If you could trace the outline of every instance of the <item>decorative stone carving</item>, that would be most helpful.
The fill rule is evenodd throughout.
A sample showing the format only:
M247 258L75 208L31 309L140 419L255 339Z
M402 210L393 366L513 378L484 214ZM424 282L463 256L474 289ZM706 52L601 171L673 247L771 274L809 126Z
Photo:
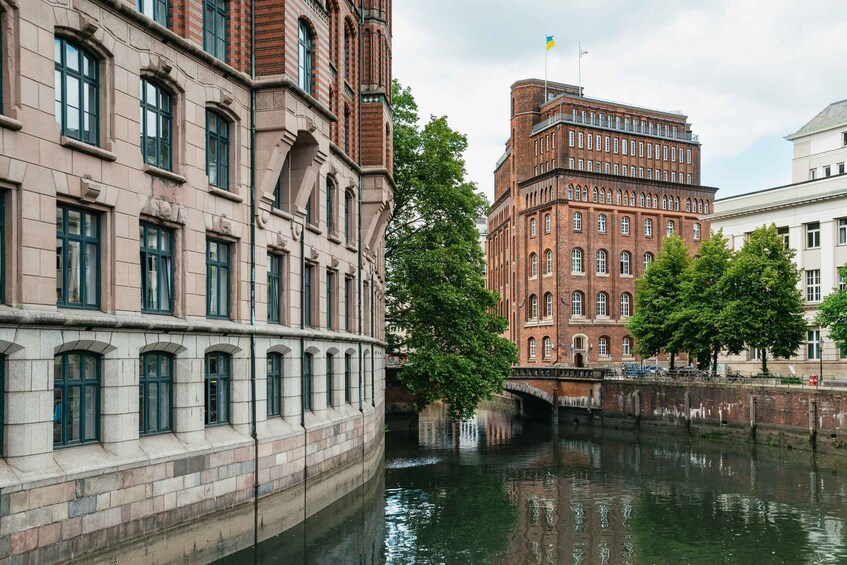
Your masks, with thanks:
M150 65L149 69L156 78L163 79L169 77L173 68L172 64L162 56L156 55L151 55L150 60Z
M186 221L187 213L185 208L177 204L161 199L151 199L142 209L143 214L166 221L185 225Z
M80 198L83 203L94 203L99 197L103 188L100 184L95 183L90 175L84 175L80 180Z
M224 235L233 235L233 227L231 222L226 219L226 217L222 216L221 217L215 216L212 222L212 230L217 233Z
M319 253L317 249L312 248L310 254L310 258L314 261L318 261L319 257Z
M85 16L80 16L80 26L79 33L83 36L88 38L93 37L98 30L99 26L96 22Z
M336 257L332 257L331 262L331 267L335 269L337 269L340 263L339 259Z
M270 213L265 210L256 210L256 220L257 226L261 229L265 229L270 218Z
M292 234L295 241L299 241L303 231L303 225L293 222L291 224Z

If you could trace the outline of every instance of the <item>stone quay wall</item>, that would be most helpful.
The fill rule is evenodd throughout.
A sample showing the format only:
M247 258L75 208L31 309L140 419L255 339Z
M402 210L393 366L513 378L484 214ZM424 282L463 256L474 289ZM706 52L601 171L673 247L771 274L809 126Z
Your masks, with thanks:
M726 384L690 384L621 382L607 381L603 385L602 405L604 425L623 427L677 427L699 433L752 438L756 442L795 448L847 453L847 394L845 390L800 386L781 387Z

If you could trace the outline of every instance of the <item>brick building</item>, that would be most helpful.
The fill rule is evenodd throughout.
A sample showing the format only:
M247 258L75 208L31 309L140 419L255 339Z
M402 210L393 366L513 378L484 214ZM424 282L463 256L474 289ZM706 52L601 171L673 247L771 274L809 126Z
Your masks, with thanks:
M254 507L262 513L260 539L294 523L348 492L377 470L382 451L384 407L383 233L391 208L391 1L383 0L165 0L0 0L0 493L0 560L47 563L99 550L133 557L115 545L170 528L170 545L147 539L142 562L178 560L185 548L218 556L252 542ZM203 516L203 529L179 529ZM225 526L213 518L223 511L230 517Z
M625 326L634 309L635 280L658 253L666 233L680 233L692 250L709 232L709 224L697 218L711 211L715 189L700 185L700 143L683 115L583 97L576 86L548 82L546 103L544 81L524 80L512 84L510 135L505 152L495 167L495 201L490 210L487 243L488 286L501 294L499 312L509 320L508 337L519 345L521 365L602 365L636 360L633 339Z

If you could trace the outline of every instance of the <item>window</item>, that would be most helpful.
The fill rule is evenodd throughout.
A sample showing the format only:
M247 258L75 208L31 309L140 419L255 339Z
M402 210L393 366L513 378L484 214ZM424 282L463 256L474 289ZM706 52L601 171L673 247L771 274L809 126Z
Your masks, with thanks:
M549 214L546 214L544 219L545 221L545 233L548 234L551 232L551 214L547 213Z
M620 299L620 317L627 317L631 316L631 308L632 300L631 296L627 293L622 293Z
M529 258L530 270L530 278L534 278L537 277L538 271L538 259L536 253L531 253Z
M205 399L204 414L206 426L213 426L228 423L229 419L229 405L231 356L225 353L214 352L206 355L205 379Z
M817 222L806 224L806 233L807 243L806 247L809 249L818 248L820 247L820 224L821 223Z
M210 185L229 191L229 123L218 113L206 110L206 170Z
M584 136L583 132L579 132L578 135L578 146L579 148L583 148L584 144Z
M691 164L691 151L692 150L688 149L686 151L686 158L687 164Z
M283 282L282 278L283 264L283 256L275 254L269 254L268 259L267 282L267 290L268 294L267 301L267 319L269 323L282 323L282 307L283 303L282 296L282 288Z
M227 0L204 0L204 6L203 29L204 33L203 40L203 47L206 52L223 61L227 61L227 46L228 36L227 32L228 22L228 11Z
M345 331L350 332L352 331L352 316L353 306L352 302L353 292L353 278L345 277L345 295L344 299L345 305L345 310L344 314L345 318Z
M551 250L545 250L545 274L552 274L553 268L553 254Z
M57 228L57 270L56 275L57 305L61 307L84 308L97 308L99 304L100 270L99 252L100 246L99 237L99 219L97 215L80 209L58 204L56 222Z
M54 38L55 118L61 126L62 135L93 145L99 146L99 61L87 51L69 40Z
M686 174L686 184L692 184L692 178L691 174Z
M597 294L596 301L596 315L599 317L608 317L608 297L605 293L601 292Z
M629 235L630 233L630 218L627 216L625 216L621 218L621 229L622 235Z
M353 196L351 192L345 190L344 211L344 228L345 240L348 244L352 241L351 237L352 237L351 213L353 205Z
M654 256L650 253L645 253L643 259L644 270L646 271L647 269L654 260Z
M536 295L530 295L530 305L529 312L530 316L529 316L531 320L536 320L538 317L538 300Z
M695 223L693 227L693 236L695 240L700 240L701 238L701 226L699 223Z
M582 231L582 213L578 212L574 212L573 217L573 229L576 233Z
M535 237L537 233L537 224L535 218L530 219L530 235L531 237Z
M575 164L574 158L569 158L568 161L568 168L570 169L574 169L574 162Z
M230 317L230 244L214 239L207 239L207 251L206 255L207 277L206 291L207 297L207 317L226 319Z
M605 136L605 149L604 147L605 152L609 152L610 150L610 138L609 136Z
M652 159L652 144L647 143L647 157L648 159Z
M336 281L335 272L327 270L326 275L326 306L327 316L326 327L330 330L335 329L334 319L335 311L335 279Z
M667 236L670 236L674 234L674 228L675 230L674 222L670 220L666 222L666 232Z
M811 180L815 180L816 178L816 169L810 169L809 174L809 179Z
M298 86L310 95L313 94L312 85L313 49L313 40L307 21L300 19L298 27L298 44L299 48L298 55Z
M333 368L334 356L331 354L326 354L326 406L331 408L334 404L333 403L332 390L333 392Z
M168 0L137 0L137 7L138 11L150 18L164 27L168 27Z
M545 336L543 339L543 352L544 358L549 359L552 355L552 342L549 336Z
M645 205L645 196L642 192L639 197L639 205L640 207L644 207Z
M608 274L607 257L607 252L604 250L598 250L596 256L596 272L599 274Z
M158 84L143 78L140 83L141 133L141 149L144 162L150 165L167 170L172 170L172 125L173 121L172 106L172 97Z
M301 380L302 396L302 404L304 413L313 409L312 392L313 354L308 352L304 354Z
M622 352L623 356L632 356L632 339L628 337L624 337L622 343Z
M667 209L667 198L668 197L664 196L662 198L662 208L663 210Z
M553 297L552 293L545 293L545 316L547 319L552 318L553 314Z
M625 251L620 254L620 271L622 275L631 275L631 256L629 252Z
M843 132L842 134L842 138L843 146L847 146L847 132Z
M821 359L821 353L820 330L807 330L807 358L810 360L816 360Z
M843 162L838 164L838 174L844 174L845 172L845 162L844 164Z
M5 272L6 255L5 232L5 208L4 204L5 198L5 192L0 191L0 304L5 303L5 293L6 279ZM0 444L2 444L2 433L0 433ZM2 416L2 407L0 407L0 416ZM0 418L0 423L2 423L2 418Z
M326 183L326 209L327 233L333 233L334 231L333 227L334 217L334 207L333 203L335 198L335 184L332 178L328 177Z
M647 218L644 222L644 233L645 237L652 237L652 219Z
M169 314L173 309L173 235L172 231L162 227L142 222L140 226L140 246L141 280L141 308L144 313Z
M575 143L575 132L573 131L569 131L569 145L570 147L574 147Z
M572 273L583 273L583 253L581 249L575 248L572 252Z
M167 432L172 429L171 421L173 378L173 357L167 354L158 352L152 352L141 355L139 377L139 433L143 435Z
M603 233L607 232L606 231L607 218L605 214L600 214L598 217L598 232Z
M601 357L608 357L610 356L609 352L608 339L607 337L600 337L598 340L598 355Z
M839 245L843 245L847 244L847 218L842 218L838 220L838 241ZM0 222L3 220L0 218Z
M639 142L638 145L638 156L640 157L644 157L644 144L643 142ZM649 144L648 147L649 149Z
M824 177L830 177L831 175L831 166L827 165L828 166L824 166L823 170L824 174Z
M53 444L55 448L69 445L96 442L99 436L100 374L100 360L98 356L85 352L68 352L54 357L54 387Z
M535 338L530 338L528 341L528 355L530 359L535 359L536 355L536 342Z
M618 153L619 151L619 140L618 138L614 138L613 141L614 153Z
M312 288L314 276L314 265L310 263L306 263L303 275L303 285L302 308L303 324L307 327L311 327L312 323L313 303Z
M821 274L819 269L806 271L806 300L809 302L819 302L821 299Z
M267 359L267 373L266 377L267 399L267 416L282 416L282 405L283 393L282 389L283 377L283 358L281 354L277 353L269 353Z
M351 376L352 370L352 354L345 354L344 382L344 387L345 403L351 403L352 397L352 390L351 392L352 384Z
M577 291L572 293L572 304L571 304L573 316L584 316L583 305L583 296L581 292Z

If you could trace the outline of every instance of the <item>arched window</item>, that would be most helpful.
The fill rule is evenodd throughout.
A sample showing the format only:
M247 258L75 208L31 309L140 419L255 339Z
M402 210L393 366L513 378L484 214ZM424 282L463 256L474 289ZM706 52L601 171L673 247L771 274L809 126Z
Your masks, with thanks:
M627 216L623 216L621 219L621 231L622 235L629 235L630 233L630 218Z
M538 258L535 253L531 253L529 262L530 264L530 277L533 278L537 277L538 273Z
M551 358L552 354L552 342L550 336L545 336L543 339L543 354L545 359Z
M658 208L658 199L657 195L654 194L652 198L652 206L654 209Z
M567 196L568 200L572 200L574 199L574 195L573 186L571 185L569 185L567 191Z
M646 271L647 269L654 260L654 258L653 254L648 252L644 254L643 260L644 266L644 270Z
M536 355L536 342L535 338L530 337L528 341L528 355L529 359L535 359Z
M536 295L530 295L530 307L529 311L530 315L530 319L535 320L538 318L538 299Z
M298 25L298 86L307 93L313 95L313 76L313 39L307 20L300 19Z
M627 251L623 251L620 256L620 271L621 275L631 275L631 254Z
M599 357L610 357L609 344L609 339L604 336L598 339L598 353Z
M605 189L600 189L600 194L599 199L600 203L605 203L606 201L606 193ZM611 202L611 198L610 196L610 200Z
M573 231L578 232L582 230L582 212L574 212L573 217Z
M326 209L327 231L330 235L335 231L334 226L335 208L334 204L336 196L336 186L334 181L331 177L327 177L326 186Z
M595 186L592 192L592 201L595 203L599 202L598 201L598 188L596 187Z
M553 314L553 297L552 293L545 293L545 318L552 318Z
M583 201L588 201L588 191L587 186L584 186L582 189L582 197Z
M99 435L100 375L100 356L86 352L74 351L54 356L54 398L53 421L53 446L57 447L98 441Z
M584 316L583 303L583 295L580 291L576 291L572 293L572 316Z
M267 399L267 416L282 416L283 382L283 358L281 354L272 352L267 355L267 373L266 377Z
M586 348L585 336L575 336L573 339L573 348L576 350L584 351Z
M624 206L628 206L629 204L629 193L627 192L626 191L623 195L623 204Z
M171 430L172 395L173 377L173 356L160 352L149 352L141 355L140 361L139 382L139 433L143 435L167 432Z
M141 148L144 162L155 167L171 171L172 165L173 143L173 103L171 94L167 92L162 85L142 77L140 84L141 130Z
M631 316L631 310L632 298L630 294L626 293L622 293L620 297L620 315L622 318Z
M699 200L698 203L698 213L702 213L703 211L703 204L702 200Z
M100 110L99 89L99 62L90 52L71 41L58 37L54 39L55 95L55 117L61 128L62 135L99 147L99 114Z
M642 192L639 197L639 205L640 207L644 207L645 205L645 196Z
M313 410L313 401L312 394L313 388L312 384L313 370L313 354L308 352L303 355L303 363L301 380L302 404L304 412ZM366 365L369 360L370 359L366 359Z
M551 214L547 213L544 218L545 224L545 233L549 234L551 231L551 227L552 223L551 218Z
M617 191L616 198L616 205L621 205L622 201L622 195L621 191Z
M599 274L604 274L608 273L607 255L606 251L601 249L597 251L596 258L596 272Z
M674 234L674 223L672 220L668 220L666 226L666 234L669 236Z
M607 223L607 218L605 214L599 214L598 219L598 232L603 233L607 232L606 231Z
M553 268L553 252L549 249L545 251L545 274L552 274Z
M205 372L205 405L204 410L206 426L213 426L229 422L229 409L231 366L231 355L220 352L214 352L206 355Z
M675 211L679 211L680 209L680 198L678 197L676 197L675 202Z
M647 237L652 237L652 232L653 224L652 219L648 218L647 217L644 221L644 236Z
M664 196L662 198L662 210L667 209L667 198L668 197Z
M229 164L230 146L229 123L225 118L216 112L207 109L206 114L206 170L210 185L229 191Z
M583 253L581 249L575 248L572 252L572 273L583 273Z
M604 317L608 316L608 295L603 292L599 292L596 297L596 317Z
M622 355L627 357L632 355L632 339L629 337L624 337L622 341Z
M686 200L686 212L691 212L691 199L689 198L687 199Z
M709 212L709 202L707 199L704 204L704 213L708 214Z
M582 191L581 187L577 184L575 191L575 200L577 201L581 201L581 197Z
M531 237L535 237L537 233L537 225L536 220L537 219L533 218L530 221L530 235Z
M632 192L630 198L630 206L635 207L636 205L636 196L635 192Z
M701 236L701 226L699 223L695 223L693 227L693 236L695 240L700 240Z

